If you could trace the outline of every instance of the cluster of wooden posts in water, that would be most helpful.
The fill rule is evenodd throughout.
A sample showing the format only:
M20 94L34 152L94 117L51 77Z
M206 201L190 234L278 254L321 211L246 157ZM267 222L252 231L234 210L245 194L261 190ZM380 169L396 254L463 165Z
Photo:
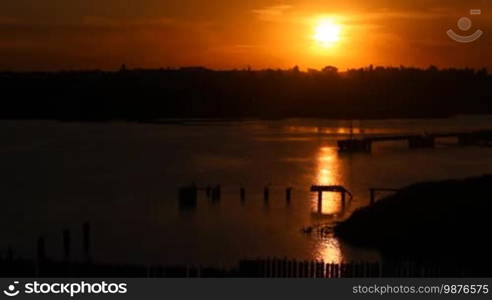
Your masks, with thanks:
M338 141L338 147L340 152L371 152L373 143L377 142L392 141L407 141L410 148L435 148L436 140L440 138L457 138L457 144L462 146L479 145L490 146L492 142L492 130L482 130L480 131L464 132L420 134L396 135L392 135L372 136L355 139L354 138L341 140Z
M12 274L17 273L22 274L26 273L31 275L36 276L46 273L51 273L63 270L69 265L73 267L78 266L88 266L91 262L91 227L89 222L82 223L82 241L81 245L83 254L82 263L74 263L71 261L72 257L72 237L69 229L63 229L61 233L62 256L61 262L56 262L50 258L46 250L47 239L41 235L37 240L36 247L36 260L34 261L24 260L16 257L13 249L9 246L5 254L5 255L0 256L0 275L4 275L5 272Z
M84 261L90 262L91 258L91 235L90 231L91 231L89 222L85 222L82 226L82 244L81 242L83 257ZM72 248L72 242L71 233L69 229L62 229L62 234L63 262L69 262L71 258ZM37 261L41 263L49 261L49 258L46 251L46 238L42 236L37 239ZM13 257L13 251L10 247L7 251L7 257Z
M179 204L180 209L192 209L196 207L198 202L198 191L205 191L205 196L213 202L217 202L221 200L222 189L222 185L208 185L205 187L199 187L194 184L193 185L181 187L178 192L178 196ZM285 187L285 200L287 205L291 204L293 189L293 187ZM266 185L263 190L263 199L265 204L268 204L270 199L270 191L271 187L268 185ZM241 204L245 204L246 200L246 189L243 187L239 187L239 197Z

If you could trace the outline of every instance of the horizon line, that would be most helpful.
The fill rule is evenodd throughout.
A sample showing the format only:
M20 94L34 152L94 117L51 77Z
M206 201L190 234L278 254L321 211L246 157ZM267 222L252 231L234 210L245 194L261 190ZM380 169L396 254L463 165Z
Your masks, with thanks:
M439 67L434 65L430 65L426 67L422 67L407 65L379 65L369 64L364 66L341 69L334 65L327 65L321 68L314 68L308 67L302 68L297 65L289 68L274 67L258 68L253 68L249 66L239 68L213 68L199 65L155 67L134 67L130 68L125 65L127 64L123 64L118 68L111 69L109 68L78 68L68 69L22 70L18 70L0 69L0 73L54 73L87 72L97 72L116 73L124 71L130 72L133 71L172 71L199 70L217 72L249 71L252 72L277 71L292 71L296 70L302 73L308 73L314 71L322 72L326 68L336 68L337 73L346 73L350 71L384 69L402 69L427 70L434 69L442 71L451 70L471 70L475 71L488 70L487 66L479 67L455 67L451 66L447 67Z

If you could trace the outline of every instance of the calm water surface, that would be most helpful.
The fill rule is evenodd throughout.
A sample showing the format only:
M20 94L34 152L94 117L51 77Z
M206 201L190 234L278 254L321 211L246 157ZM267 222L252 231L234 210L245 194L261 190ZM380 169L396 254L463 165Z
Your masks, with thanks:
M49 121L0 121L0 194L2 206L0 210L0 251L11 245L18 256L34 257L37 236L45 236L49 255L58 259L62 252L61 229L72 229L75 259L81 256L80 228L83 221L90 221L93 229L93 255L96 261L131 263L191 263L222 266L235 264L238 259L273 256L303 259L322 259L335 262L364 259L375 260L379 257L376 251L353 248L330 236L306 235L301 233L302 227L333 222L333 215L340 212L339 196L327 194L320 215L316 208L316 196L308 192L311 184L340 184L349 189L355 195L348 212L368 204L370 187L401 187L418 181L458 178L492 172L492 148L454 146L452 140L442 140L436 149L409 150L403 142L376 143L372 154L339 155L336 149L336 140L348 137L351 125L356 135L437 132L492 128L492 117L475 117L441 120L393 120L348 122L344 121L304 120L230 122L189 122L185 125L162 125L117 123L64 123ZM212 203L202 194L195 212L183 212L178 209L177 188L194 182L201 186L221 183L223 191L221 203ZM287 186L295 187L290 205L285 202L285 190ZM269 204L263 202L263 188L266 184L271 186ZM246 202L240 204L239 187L246 188Z

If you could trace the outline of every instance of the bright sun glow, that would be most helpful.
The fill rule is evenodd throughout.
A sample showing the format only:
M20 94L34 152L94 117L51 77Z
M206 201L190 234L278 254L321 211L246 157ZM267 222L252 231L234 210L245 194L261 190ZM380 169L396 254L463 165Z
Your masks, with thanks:
M314 29L314 33L313 38L317 43L319 45L326 48L330 47L336 43L340 40L341 26L337 24L332 20L327 18L325 18L317 21Z

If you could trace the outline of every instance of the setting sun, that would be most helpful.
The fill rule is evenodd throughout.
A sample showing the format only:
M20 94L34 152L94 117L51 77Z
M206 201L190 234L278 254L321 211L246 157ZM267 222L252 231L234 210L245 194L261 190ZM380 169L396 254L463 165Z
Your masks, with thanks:
M314 33L313 38L319 46L326 47L324 48L330 47L340 40L341 26L330 19L325 18L317 21L314 29Z

